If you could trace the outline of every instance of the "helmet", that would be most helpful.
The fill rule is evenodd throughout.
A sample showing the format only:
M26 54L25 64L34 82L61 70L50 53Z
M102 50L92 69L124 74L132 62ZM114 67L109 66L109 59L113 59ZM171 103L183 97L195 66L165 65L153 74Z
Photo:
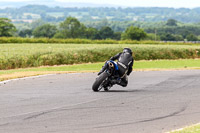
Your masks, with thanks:
M124 48L123 51L124 53L128 53L132 55L132 50L129 48Z

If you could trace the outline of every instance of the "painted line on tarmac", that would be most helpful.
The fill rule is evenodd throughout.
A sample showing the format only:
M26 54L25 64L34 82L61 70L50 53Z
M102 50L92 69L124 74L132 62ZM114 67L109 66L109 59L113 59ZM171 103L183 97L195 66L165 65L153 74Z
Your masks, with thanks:
M2 81L1 80L0 84L5 84L12 81L22 80L26 79L37 78L49 76L53 75L57 75L55 74L47 74L43 75L33 76L20 78L13 79Z
M61 74L73 74L88 73L95 73L99 71L82 71L78 72L74 71L66 71L68 72L61 73L57 72L59 73L45 74L34 76L30 76L21 78L17 78L3 81L0 81L0 84L5 84L11 81L21 80L25 79L36 78L48 76L52 75ZM195 68L197 67L193 68L183 68L179 69L181 68L169 69L134 69L133 72L139 72L154 71L175 71L190 70L199 70L200 68L200 67Z
M79 73L77 72L78 73L74 72L70 73L72 72L69 72L65 73L61 73L47 74L34 76L30 76L21 78L17 78L3 81L0 81L0 84L5 84L12 81L22 80L34 78L37 78L49 76L60 74L72 74L73 75L80 74L80 71Z

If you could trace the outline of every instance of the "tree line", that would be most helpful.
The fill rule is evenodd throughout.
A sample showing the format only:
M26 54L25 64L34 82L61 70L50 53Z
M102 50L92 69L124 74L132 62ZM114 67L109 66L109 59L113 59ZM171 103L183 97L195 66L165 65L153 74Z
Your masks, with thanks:
M8 37L12 36L42 38L59 38L63 39L72 38L78 38L96 40L103 40L107 39L120 40L151 40L174 41L196 41L200 40L199 37L200 31L200 27L188 26L180 26L179 22L173 19L170 19L164 23L160 26L159 25L152 27L146 27L142 28L139 26L130 25L125 28L124 31L115 31L112 27L104 25L103 26L98 28L86 25L80 22L77 18L73 17L67 17L65 20L58 25L51 24L47 23L36 24L33 29L24 29L19 31L16 28L9 19L5 18L0 18L0 37L4 36Z
M17 32L17 31L16 27L12 24L10 20L6 18L0 18L0 37L7 36L7 37L14 36L26 37L43 38L59 38L63 39L72 38L78 38L96 40L103 40L108 39L119 40L123 39L138 40L144 39L147 35L144 31L144 30L137 27L131 26L127 28L124 32L114 32L111 27L105 26L100 28L99 30L95 28L91 27L87 27L77 19L73 17L67 17L65 21L61 22L58 27L55 25L47 23L36 27L33 29L28 29L22 30ZM6 27L11 27L9 28L4 28ZM1 31L5 31L3 32L1 32Z
M20 8L10 8L0 9L0 13L3 14L5 13L7 18L8 17L14 19L34 19L35 15L37 15L42 19L49 22L57 22L64 21L66 17L70 16L79 17L79 20L82 22L98 21L104 18L109 18L109 20L116 21L130 21L134 20L139 21L154 22L165 21L171 18L176 19L179 21L189 23L194 23L200 22L200 8L195 8L191 9L187 8L177 8L153 7L148 7L122 8L107 7L91 8L74 8L54 7L50 7L42 5L28 5ZM59 17L56 15L52 15L52 13L60 13ZM25 14L29 13L29 15Z

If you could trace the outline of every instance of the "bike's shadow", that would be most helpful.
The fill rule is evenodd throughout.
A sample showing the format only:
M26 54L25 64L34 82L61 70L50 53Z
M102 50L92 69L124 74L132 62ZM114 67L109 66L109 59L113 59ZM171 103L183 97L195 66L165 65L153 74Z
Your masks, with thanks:
M145 90L109 90L107 91L101 91L99 92L106 93L118 93L116 92L124 93L137 92L141 92Z

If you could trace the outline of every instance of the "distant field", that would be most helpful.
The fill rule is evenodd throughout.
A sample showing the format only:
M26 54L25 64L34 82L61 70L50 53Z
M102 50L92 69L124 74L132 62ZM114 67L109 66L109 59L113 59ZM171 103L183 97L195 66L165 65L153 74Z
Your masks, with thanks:
M46 14L57 18L59 17L63 17L64 15L64 13L62 12L50 12L52 13L48 13Z
M196 58L200 58L200 46L180 45L149 45L145 44L145 45L139 44L141 45L125 44L0 44L0 70L7 69L22 68L31 67L35 67L49 65L75 64L85 63L92 62L102 62L108 59L117 53L122 51L124 47L130 47L133 51L135 60L145 60L168 59L177 59Z

